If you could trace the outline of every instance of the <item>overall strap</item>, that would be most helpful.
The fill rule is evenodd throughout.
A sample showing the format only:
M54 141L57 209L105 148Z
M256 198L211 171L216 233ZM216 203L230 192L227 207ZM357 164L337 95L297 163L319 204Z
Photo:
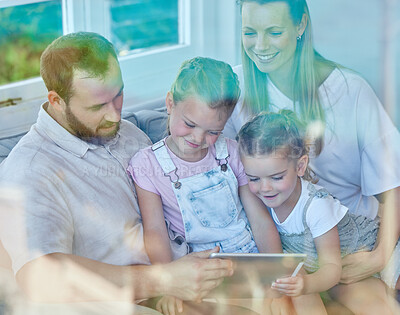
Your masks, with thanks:
M166 148L164 139L161 140L157 142L158 143L153 144L151 148L154 153L157 160L163 170L165 175L166 174L171 173L171 172L176 170L176 167L171 158Z
M175 189L180 189L181 185L179 181L179 177L177 174L177 168L173 162L168 152L165 144L165 140L163 139L154 144L151 148L154 153L156 158L162 169L164 173L164 176L169 177L170 181L174 184ZM172 179L171 174L173 171L175 175L175 180Z
M229 155L227 147L227 144L224 136L221 134L215 143L216 155L216 159L219 160L226 159L230 156Z
M229 155L226 141L223 135L221 134L214 145L216 150L216 155L215 159L218 161L218 165L220 165L221 166L221 170L225 172L227 169L228 159L230 155ZM220 162L225 159L225 163Z
M310 191L309 194L309 198L306 203L304 207L303 214L303 225L305 229L305 230L309 230L309 228L306 222L306 215L309 207L314 197L321 198L327 198L325 197L329 196L329 192L324 188L323 188L316 190L315 186L311 183L308 183L307 189Z

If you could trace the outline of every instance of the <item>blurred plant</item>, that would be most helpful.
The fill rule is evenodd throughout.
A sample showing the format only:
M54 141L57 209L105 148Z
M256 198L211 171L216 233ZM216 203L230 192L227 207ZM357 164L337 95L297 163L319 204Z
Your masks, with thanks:
M115 0L110 0L111 28L111 39L118 51L133 51L133 50L159 47L167 45L175 45L179 43L178 0L127 0L123 1Z
M6 43L0 44L0 50L3 56L0 60L0 84L5 84L29 78L35 77L39 75L39 65L40 55L49 42L37 42L28 37L30 36L22 35L14 40Z
M16 6L0 9L0 50L1 54L0 63L0 85L14 82L34 77L39 76L39 62L41 53L51 41L62 34L62 25L61 0L54 0L47 2Z

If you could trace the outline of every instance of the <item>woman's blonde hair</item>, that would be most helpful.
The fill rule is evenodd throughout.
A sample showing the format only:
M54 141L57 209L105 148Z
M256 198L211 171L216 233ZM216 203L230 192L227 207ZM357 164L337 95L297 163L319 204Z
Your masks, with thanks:
M304 122L311 123L316 121L325 124L325 113L320 101L318 94L318 84L323 80L317 76L316 61L325 63L336 68L337 65L318 54L313 47L312 34L312 29L308 6L305 0L238 0L241 10L243 3L249 2L255 2L262 5L263 4L274 2L283 2L287 4L289 8L289 13L294 25L299 25L304 15L306 16L307 22L304 32L298 39L294 59L292 80L293 110L297 113ZM241 43L242 57L242 64L244 76L244 108L248 109L251 114L256 114L262 111L270 111L270 102L267 88L268 84L268 74L260 71L252 60L248 56L244 49L243 42ZM323 132L316 140L317 151L318 155L322 149Z

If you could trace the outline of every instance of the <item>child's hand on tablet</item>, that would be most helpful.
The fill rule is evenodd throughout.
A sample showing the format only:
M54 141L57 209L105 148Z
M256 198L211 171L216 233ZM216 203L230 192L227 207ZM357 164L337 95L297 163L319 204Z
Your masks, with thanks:
M292 277L281 278L276 280L277 281L273 282L271 287L276 290L280 293L288 296L292 296L294 297L299 296L303 294L304 286L304 280L303 276L299 274L299 275Z
M165 315L175 315L179 313L182 313L183 309L183 301L175 297L171 296L163 296L157 303L156 308L159 312Z

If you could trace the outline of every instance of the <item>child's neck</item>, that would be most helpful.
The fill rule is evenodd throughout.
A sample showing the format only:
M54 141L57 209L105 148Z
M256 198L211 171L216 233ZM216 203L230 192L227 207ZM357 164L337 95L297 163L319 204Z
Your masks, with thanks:
M276 208L274 208L274 210L278 218L281 223L284 222L294 209L297 204L299 200L301 195L302 189L301 179L298 177L297 179L296 186L294 190L287 200L280 206Z
M187 162L197 162L201 160L207 155L208 151L208 147L204 148L199 151L194 153L193 155L187 154L185 154L179 150L176 146L176 145L170 136L167 138L165 142L168 148L179 158Z

